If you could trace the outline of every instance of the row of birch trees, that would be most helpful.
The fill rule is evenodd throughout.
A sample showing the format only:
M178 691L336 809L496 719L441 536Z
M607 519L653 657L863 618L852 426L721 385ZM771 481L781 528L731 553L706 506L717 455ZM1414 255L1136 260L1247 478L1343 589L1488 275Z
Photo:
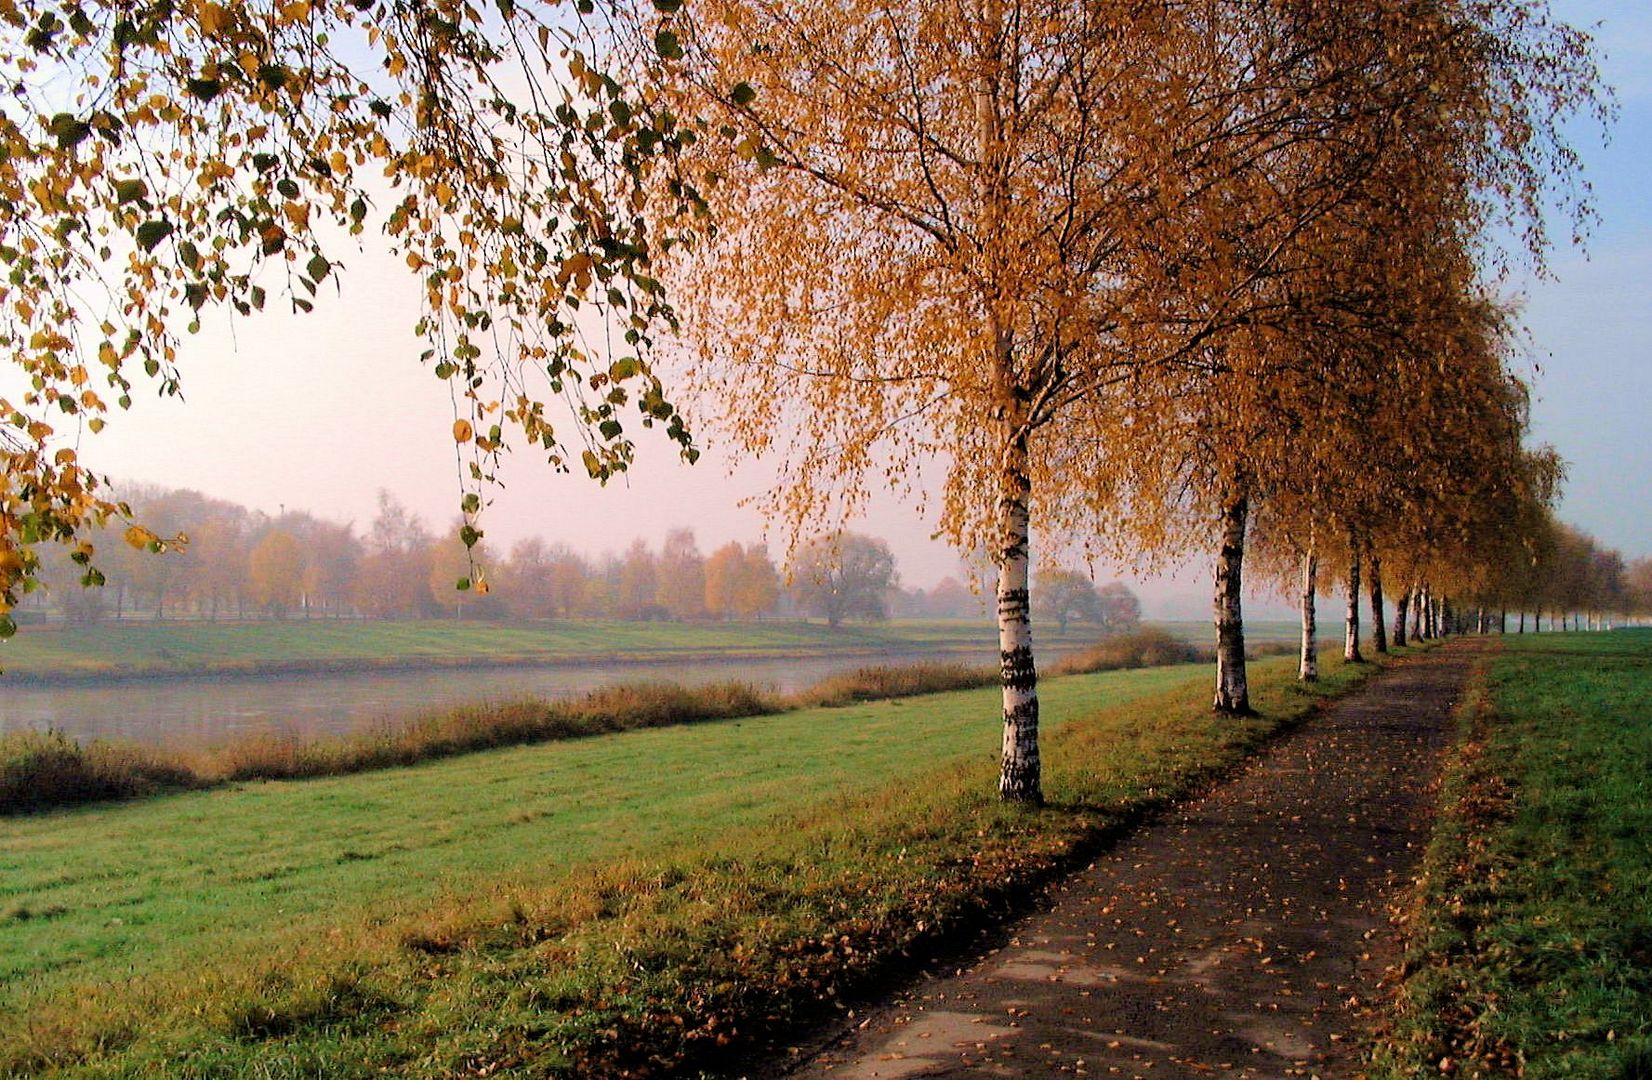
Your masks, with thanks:
M993 556L1002 665L1002 798L1041 802L1037 680L1029 615L1033 540L1146 563L1214 548L1218 710L1248 712L1241 593L1247 565L1300 575L1306 613L1328 569L1352 590L1392 588L1402 612L1517 556L1552 499L1561 469L1553 452L1524 446L1528 394L1509 364L1516 335L1492 285L1515 259L1542 265L1551 210L1586 221L1561 122L1599 104L1588 39L1530 3L1385 0L1333 5L1275 0L848 0L831 6L775 0L703 0L672 18L687 57L661 90L681 113L706 117L708 134L684 156L717 226L669 263L698 399L744 452L780 462L768 511L795 530L858 509L874 489L927 499L946 537Z

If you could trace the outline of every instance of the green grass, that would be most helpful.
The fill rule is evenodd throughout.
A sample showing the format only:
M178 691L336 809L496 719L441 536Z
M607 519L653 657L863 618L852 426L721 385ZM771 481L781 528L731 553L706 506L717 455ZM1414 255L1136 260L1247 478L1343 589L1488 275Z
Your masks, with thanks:
M876 652L933 649L991 650L997 638L988 620L909 620L831 628L820 622L700 623L657 623L580 621L534 624L435 620L413 621L288 620L283 622L225 623L135 621L91 627L24 626L15 638L0 644L0 665L9 676L35 678L149 674L214 671L330 670L402 664L552 663L559 662L808 656L828 651ZM1040 639L1047 644L1088 642L1095 634L1075 629L1064 638L1047 632Z
M1371 669L1331 666L1321 687L1297 689L1282 658L1255 666L1257 720L1213 718L1203 666L1053 678L1043 685L1049 808L1005 808L994 799L997 691L968 691L502 750L339 779L262 783L0 822L0 1070L122 1076L456 1074L468 1070L539 1076L558 1064L582 1075L707 1063L707 1055L816 1015L818 1003L869 985L984 920L999 917L1137 813L1202 783L1285 723Z
M1506 637L1465 709L1463 749L1447 776L1440 823L1430 847L1410 927L1406 970L1392 1027L1378 1053L1384 1076L1411 1076L1447 1065L1454 1075L1631 1078L1652 1075L1652 802L1652 631Z

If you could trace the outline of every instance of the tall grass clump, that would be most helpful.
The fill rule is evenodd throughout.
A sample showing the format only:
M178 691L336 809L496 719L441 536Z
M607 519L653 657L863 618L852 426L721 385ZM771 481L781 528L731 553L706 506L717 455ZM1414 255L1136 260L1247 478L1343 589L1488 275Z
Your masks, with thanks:
M209 781L292 779L353 774L372 769L409 765L427 760L480 750L720 719L729 719L780 711L784 702L745 683L725 682L690 688L660 681L603 687L568 702L522 701L464 706L347 736L311 741L258 737L238 741L210 754L199 769Z
M794 696L797 707L841 706L856 703L983 687L997 683L1000 672L989 667L950 663L923 663L911 665L873 665L829 677Z
M159 751L153 751L131 743L98 740L84 745L60 732L23 731L0 735L0 814L16 813L69 804L141 796L165 790L199 786L200 779L185 764Z
M1198 662L1210 659L1210 652L1181 639L1164 630L1151 627L1105 638L1090 648L1068 655L1055 662L1047 671L1052 675L1077 674Z

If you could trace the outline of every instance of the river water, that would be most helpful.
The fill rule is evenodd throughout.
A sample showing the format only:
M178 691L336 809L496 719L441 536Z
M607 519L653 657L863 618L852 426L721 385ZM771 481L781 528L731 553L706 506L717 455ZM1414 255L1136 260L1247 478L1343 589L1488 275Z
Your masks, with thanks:
M49 687L0 686L0 730L55 729L83 740L114 737L155 745L208 746L259 733L304 738L356 731L467 703L576 696L598 687L626 682L667 681L688 685L737 680L786 692L802 689L830 675L873 664L905 664L941 660L987 665L997 660L992 652L938 654L932 651L782 659L544 665L365 673L256 676L175 677Z

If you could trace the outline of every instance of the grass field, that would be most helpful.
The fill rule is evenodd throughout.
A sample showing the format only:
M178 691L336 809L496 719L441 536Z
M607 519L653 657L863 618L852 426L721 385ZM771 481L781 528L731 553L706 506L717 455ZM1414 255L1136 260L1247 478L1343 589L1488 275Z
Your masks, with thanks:
M1394 1028L1379 1051L1385 1077L1420 1075L1634 1078L1652 1077L1652 787L1652 631L1508 636L1465 712L1464 750L1448 775L1440 824L1425 861L1426 875L1411 916L1410 945Z
M303 621L240 623L131 622L91 627L24 626L15 638L0 644L0 667L14 678L222 671L331 669L412 663L449 664L604 661L798 656L834 651L868 653L952 649L992 650L996 645L995 627L985 620L907 620L832 628L821 622L671 623L584 621L532 624L467 621ZM1068 635L1055 635L1052 627L1041 639L1055 646L1093 641L1092 629L1073 628Z
M346 778L250 785L0 822L0 1072L65 1070L99 1076L540 1074L557 1062L584 1075L693 1063L714 1048L786 1025L998 912L1140 810L1199 783L1280 726L1371 669L1333 666L1320 688L1295 688L1284 659L1255 666L1256 720L1212 718L1204 666L1071 676L1044 683L1049 807L1036 811L1002 807L994 797L997 691L969 691L497 751Z

